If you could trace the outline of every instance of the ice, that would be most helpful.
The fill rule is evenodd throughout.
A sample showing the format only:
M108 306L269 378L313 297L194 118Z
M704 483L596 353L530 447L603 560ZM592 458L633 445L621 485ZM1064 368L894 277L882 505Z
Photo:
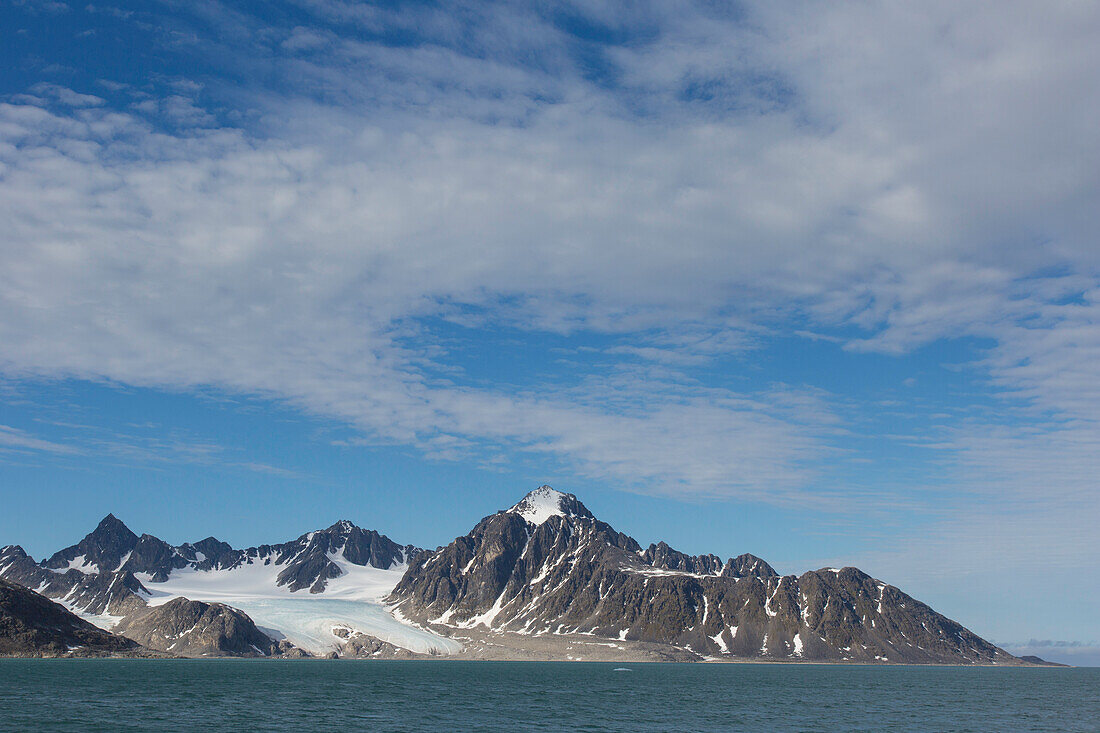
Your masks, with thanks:
M66 599L52 599L82 619L91 623L99 628L109 631L113 629L124 617L120 616L114 616L107 613L99 614L94 614L88 613L78 608Z
M257 598L236 600L230 604L248 614L257 625L277 631L292 643L312 653L321 654L337 649L343 641L333 635L332 628L341 627L354 629L399 647L420 653L454 654L463 648L460 643L398 620L379 602L343 599L282 597L284 598Z
M281 634L292 643L312 653L327 653L343 643L331 633L333 627L343 625L414 652L451 654L461 650L461 644L396 618L383 605L381 599L389 594L405 572L406 565L394 566L387 570L349 563L341 550L328 556L344 573L339 577L329 580L324 594L312 594L305 590L294 592L276 585L277 576L287 566L264 562L264 558L227 570L200 571L190 568L174 570L165 582L153 583L148 575L140 573L136 575L150 592L146 598L151 606L161 605L176 597L225 604L245 612L257 625Z

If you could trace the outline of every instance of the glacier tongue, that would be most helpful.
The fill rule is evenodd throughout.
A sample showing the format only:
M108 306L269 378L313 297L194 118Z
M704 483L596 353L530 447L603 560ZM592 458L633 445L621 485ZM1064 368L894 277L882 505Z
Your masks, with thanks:
M397 620L377 601L320 598L284 597L277 598L257 598L223 601L249 615L259 627L277 631L293 644L314 654L323 654L338 649L344 642L332 633L333 628L342 626L354 629L399 647L423 654L453 654L461 651L462 645L458 642Z
M155 583L144 574L137 574L151 593L147 600L151 606L161 605L176 597L226 604L247 613L258 626L278 632L292 643L314 654L323 654L338 648L343 641L331 633L334 626L346 626L413 652L451 654L463 649L460 643L398 620L383 607L381 599L390 593L407 568L403 564L387 570L345 562L342 550L329 556L343 571L342 576L330 580L324 594L311 594L306 591L291 592L286 586L276 586L276 577L287 566L259 561L226 570L203 571L186 568L173 571L165 582Z

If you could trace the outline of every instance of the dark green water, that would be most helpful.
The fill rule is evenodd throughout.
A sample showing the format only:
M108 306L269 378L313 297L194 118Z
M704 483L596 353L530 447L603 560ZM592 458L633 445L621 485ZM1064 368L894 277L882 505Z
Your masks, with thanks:
M747 665L189 660L0 660L0 729L15 731L122 731L151 730L244 731L453 731L505 730L652 731L1100 731L1100 669L1018 669L780 665Z

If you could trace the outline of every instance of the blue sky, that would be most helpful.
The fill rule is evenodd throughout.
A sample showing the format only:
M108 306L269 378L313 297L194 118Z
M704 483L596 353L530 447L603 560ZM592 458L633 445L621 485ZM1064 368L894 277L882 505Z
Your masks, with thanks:
M1100 109L1095 74L1100 13L1085 5L990 4L717 6L709 3L362 3L341 1L76 3L25 0L0 6L0 496L0 537L39 556L78 538L110 510L134 527L179 543L213 534L238 545L281 540L345 517L402 541L435 547L543 482L577 494L601 517L644 542L663 539L688 552L758 553L785 572L849 563L897 585L991 639L1068 660L1099 659L1092 611L1100 601L1100 491L1100 244L1100 141L1092 130Z

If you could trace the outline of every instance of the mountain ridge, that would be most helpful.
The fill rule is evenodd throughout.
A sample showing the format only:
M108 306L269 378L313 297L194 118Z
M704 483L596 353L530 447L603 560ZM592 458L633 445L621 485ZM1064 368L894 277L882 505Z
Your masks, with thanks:
M161 655L134 640L107 632L78 617L60 605L21 585L0 578L0 656L13 657L93 657L110 656L133 657L156 657Z
M434 653L455 648L429 639L507 636L517 649L537 646L552 655L556 638L603 638L611 648L642 647L680 659L1012 664L1020 661L893 586L853 568L827 568L782 577L763 559L749 553L730 558L682 553L662 541L645 546L595 517L576 496L542 485L511 507L482 518L469 533L431 551L401 544L344 520L283 543L238 549L213 537L176 546L148 534L138 535L111 513L80 541L37 563L15 544L0 549L0 576L26 585L103 624L140 629L142 641L161 639L162 628L183 619L217 617L207 628L233 627L239 639L231 643L194 639L188 648L245 654L258 647L266 654L290 652L283 638L284 647L258 644L247 624L234 615L242 605L260 612L233 584L260 583L260 591L273 599L339 598L341 603L365 603L393 617L385 622L343 615L317 644L350 653L396 654L415 647ZM207 606L175 604L170 612L162 610L173 595L195 604L180 588L197 588ZM428 636L402 651L407 635L387 636L395 629ZM223 584L211 595L212 578ZM355 584L371 583L369 593Z
M715 555L687 556L662 543L644 549L633 539L597 519L572 496L540 487L511 509L484 518L467 535L434 552L419 555L387 600L404 615L433 627L475 628L526 635L584 634L611 639L667 644L689 650L703 658L740 658L925 663L998 663L1013 660L1012 656L895 588L854 568L828 569L781 577L764 560L748 554L723 562ZM536 493L537 517L525 510ZM557 499L557 509L545 505Z

